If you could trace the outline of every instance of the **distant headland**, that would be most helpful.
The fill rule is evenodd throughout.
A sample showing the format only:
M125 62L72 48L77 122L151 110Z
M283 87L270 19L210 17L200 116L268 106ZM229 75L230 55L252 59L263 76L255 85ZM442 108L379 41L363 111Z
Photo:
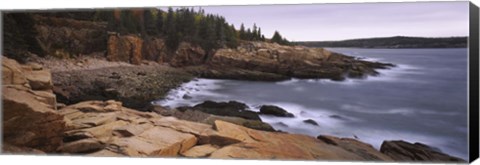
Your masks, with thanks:
M393 37L369 38L335 41L309 41L295 42L296 44L311 47L346 47L369 48L463 48L467 47L467 37L451 37L435 38L417 37L395 36Z

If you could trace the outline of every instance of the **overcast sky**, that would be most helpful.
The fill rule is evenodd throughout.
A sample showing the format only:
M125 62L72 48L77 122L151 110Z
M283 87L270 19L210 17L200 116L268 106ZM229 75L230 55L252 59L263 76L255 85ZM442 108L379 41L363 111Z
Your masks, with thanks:
M277 30L286 38L293 41L315 41L338 40L373 37L402 36L440 37L457 36L468 36L468 2L419 2L415 3L367 3L333 4L295 5L229 6L220 6L202 7L206 13L218 14L224 16L229 23L233 23L238 28L242 22L247 27L251 27L255 22L261 29L263 34L268 38L272 36L274 31Z

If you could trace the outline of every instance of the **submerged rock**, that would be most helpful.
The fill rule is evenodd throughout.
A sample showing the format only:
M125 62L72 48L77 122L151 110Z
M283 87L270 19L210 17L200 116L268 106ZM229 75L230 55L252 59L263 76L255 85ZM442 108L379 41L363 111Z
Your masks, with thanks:
M262 105L260 109L260 114L265 114L272 115L280 117L294 117L294 115L293 114L288 112L284 109L277 106L271 105Z
M381 152L391 157L396 161L417 161L438 162L466 162L465 160L445 154L425 144L417 143L412 144L401 140L396 141L384 141L381 146L380 151Z
M317 126L319 126L319 125L316 121L311 119L306 119L308 120L303 120L303 122L309 124Z

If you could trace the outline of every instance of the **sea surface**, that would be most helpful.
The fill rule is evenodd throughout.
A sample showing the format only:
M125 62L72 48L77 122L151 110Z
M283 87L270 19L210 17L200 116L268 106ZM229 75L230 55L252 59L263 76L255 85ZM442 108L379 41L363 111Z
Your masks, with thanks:
M371 61L376 61L392 63L398 66L387 70L378 70L381 74L375 77L369 77L365 79L349 79L339 82L329 80L307 79L295 79L279 82L260 82L229 80L198 79L184 84L179 88L171 91L166 99L154 101L155 104L172 107L197 104L206 100L221 101L235 100L246 103L252 110L257 111L261 105L270 104L279 106L294 114L296 118L283 118L266 115L261 116L262 120L270 124L276 129L293 133L307 134L315 137L321 134L353 138L369 143L378 149L384 140L404 140L410 142L420 142L435 147L448 154L468 160L467 95L467 74L468 60L466 48L445 49L371 49L349 48L329 48L329 50ZM320 126L303 123L307 119L314 119ZM185 94L193 98L183 97Z

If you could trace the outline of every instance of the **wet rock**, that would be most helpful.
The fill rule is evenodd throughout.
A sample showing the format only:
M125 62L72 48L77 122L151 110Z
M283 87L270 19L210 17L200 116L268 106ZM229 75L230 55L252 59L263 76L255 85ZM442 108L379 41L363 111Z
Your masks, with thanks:
M248 106L246 104L234 101L224 102L205 101L205 102L196 105L192 108L195 110L201 111L206 113L211 114L222 116L240 117L241 118L252 120L256 120L261 121L261 120L257 113L253 111L248 110Z
M339 115L331 115L328 117L341 120L348 120L344 117Z
M288 127L288 125L282 122L277 122L277 124L285 127Z
M189 95L185 94L185 96L184 94L182 98L188 100L188 99L192 99L193 98Z
M294 117L294 115L288 112L282 108L281 108L277 106L271 105L262 105L260 109L260 114L265 114L272 115L280 117Z
M303 122L309 124L317 126L319 126L319 125L316 121L311 119L306 119L308 120L303 120Z
M396 161L418 161L439 162L465 162L465 160L442 153L425 144L417 143L412 144L404 141L399 140L397 141L384 141L381 146L380 151L381 152L389 156Z

